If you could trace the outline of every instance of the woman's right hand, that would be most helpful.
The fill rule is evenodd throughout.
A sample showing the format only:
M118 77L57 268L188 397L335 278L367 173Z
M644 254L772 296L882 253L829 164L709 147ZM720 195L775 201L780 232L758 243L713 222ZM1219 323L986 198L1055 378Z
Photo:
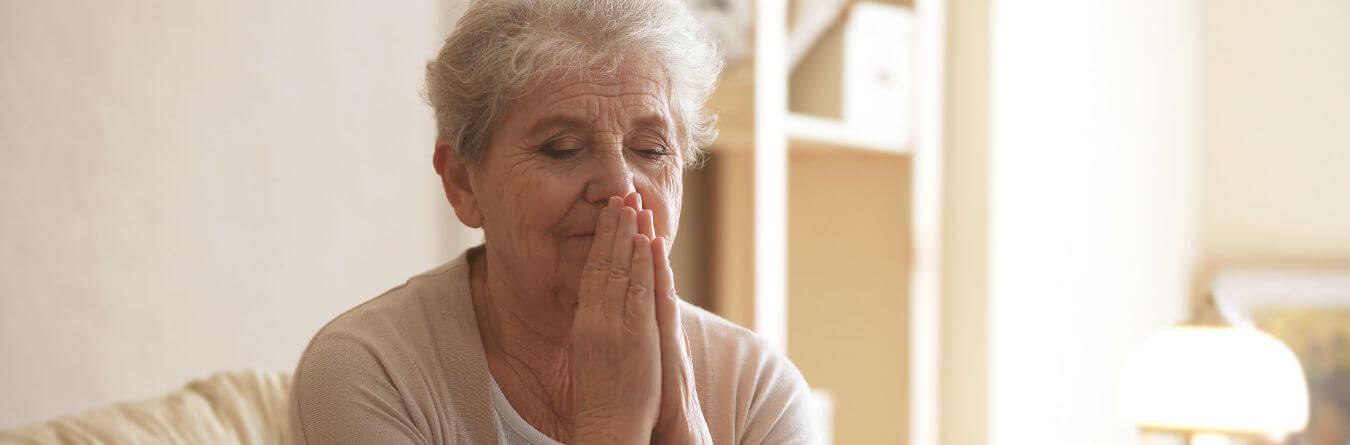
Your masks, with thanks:
M661 361L658 328L655 317L653 242L664 242L651 237L652 215L650 210L641 210L640 198L633 194L626 198L611 197L598 220L592 247L579 284L578 304L573 325L574 378L576 415L572 443L648 443L658 414L661 397Z

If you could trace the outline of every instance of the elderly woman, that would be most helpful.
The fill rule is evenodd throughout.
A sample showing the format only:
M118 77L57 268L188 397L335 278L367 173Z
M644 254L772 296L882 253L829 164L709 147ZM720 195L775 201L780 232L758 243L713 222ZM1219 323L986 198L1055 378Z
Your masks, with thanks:
M339 316L316 334L296 369L291 410L293 439L303 443L495 443L502 444L611 443L809 443L815 439L807 384L792 364L749 331L679 300L667 256L681 215L682 175L714 135L713 120L702 108L722 65L715 49L689 12L677 0L480 0L472 3L427 70L427 91L439 127L433 163L459 221L484 231L486 243Z

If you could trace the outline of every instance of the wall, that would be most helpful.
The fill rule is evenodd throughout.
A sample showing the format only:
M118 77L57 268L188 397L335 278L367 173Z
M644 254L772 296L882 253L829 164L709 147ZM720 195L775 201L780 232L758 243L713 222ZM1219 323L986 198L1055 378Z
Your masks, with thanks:
M1182 0L1031 0L990 3L990 121L988 171L988 278L988 444L1135 444L1139 440L1133 428L1120 421L1116 403L1120 372L1132 347L1153 330L1184 320L1195 262L1197 238L1194 3Z
M429 109L419 99L423 62L433 54L450 21L437 0L398 3L144 0L114 2L0 2L0 131L0 376L0 428L74 412L117 400L153 396L220 369L248 367L291 369L311 333L336 314L442 262L477 237L452 220L430 165L433 130Z
M991 4L983 0L952 0L949 4L947 149L945 166L942 444L1137 443L1134 431L1116 421L1114 392L1124 355L1148 331L1189 317L1187 288L1204 290L1204 267L1232 263L1350 259L1350 129L1350 97L1349 4L1335 0L1272 3L1252 0L1146 1L1033 1ZM985 150L984 129L986 119L992 124Z
M1350 3L1342 0L1304 0L1274 4L1254 0L1202 0L1198 28L1203 51L1200 58L1200 141L1202 149L1204 253L1210 262L1350 259L1350 82Z

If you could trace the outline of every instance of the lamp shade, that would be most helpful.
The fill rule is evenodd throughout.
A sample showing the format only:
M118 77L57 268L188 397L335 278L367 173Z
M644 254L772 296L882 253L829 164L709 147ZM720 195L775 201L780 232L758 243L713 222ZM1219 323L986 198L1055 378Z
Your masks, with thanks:
M1309 406L1307 386L1301 366L1291 350L1274 337L1253 328L1244 327L1183 325L1169 328L1146 339L1132 354L1124 371L1120 397L1122 416L1127 422L1145 428L1182 431L1200 431L1263 434L1277 438L1303 429L1307 423Z

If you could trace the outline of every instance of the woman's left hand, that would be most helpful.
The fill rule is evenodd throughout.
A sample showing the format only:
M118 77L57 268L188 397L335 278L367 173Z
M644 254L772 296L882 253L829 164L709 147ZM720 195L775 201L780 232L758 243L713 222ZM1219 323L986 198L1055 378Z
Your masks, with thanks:
M703 415L696 389L694 372L687 339L681 322L673 272L669 262L669 238L662 237L660 243L653 243L654 250L652 254L655 271L655 314L657 319L661 361L661 398L659 412L652 435L652 444L713 444L712 436ZM639 231L654 239L654 229L649 220L647 225L639 224ZM641 208L641 199L629 199L629 204Z

